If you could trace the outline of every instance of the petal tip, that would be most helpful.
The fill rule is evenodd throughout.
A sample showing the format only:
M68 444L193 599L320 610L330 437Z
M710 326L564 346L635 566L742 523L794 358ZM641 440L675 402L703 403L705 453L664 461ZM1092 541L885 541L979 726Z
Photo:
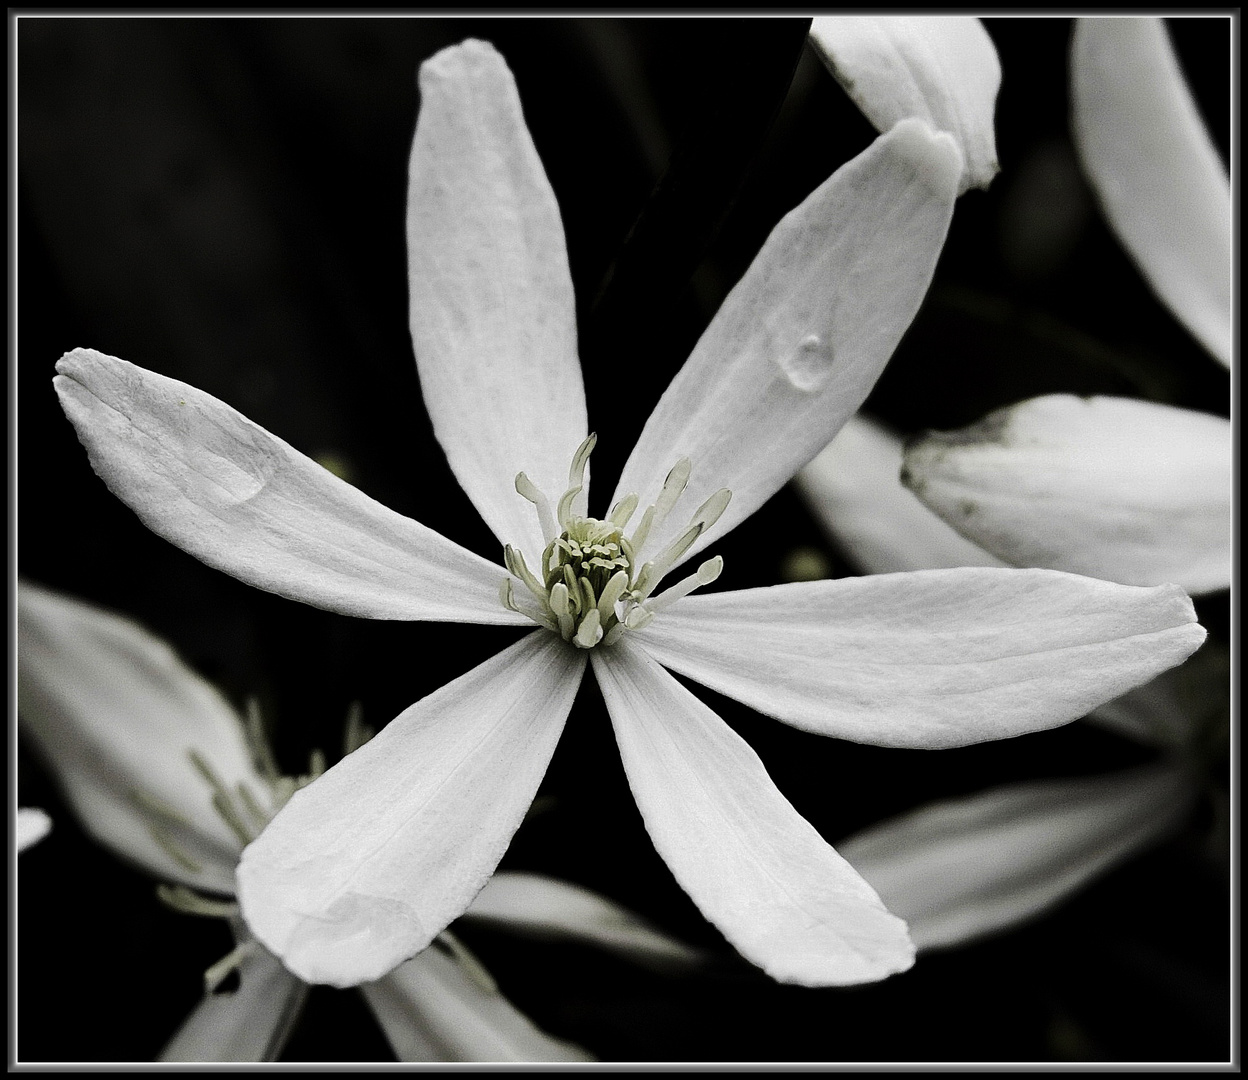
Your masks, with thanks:
M948 133L936 130L923 120L911 116L899 121L888 134L897 153L911 165L917 177L935 192L952 198L959 192L965 168L964 159L955 139Z

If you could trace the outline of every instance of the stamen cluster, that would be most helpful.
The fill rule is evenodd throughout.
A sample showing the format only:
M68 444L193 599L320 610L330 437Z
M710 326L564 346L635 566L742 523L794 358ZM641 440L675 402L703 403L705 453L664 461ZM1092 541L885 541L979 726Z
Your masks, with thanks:
M664 521L685 489L692 469L689 459L682 459L671 469L656 502L646 510L630 537L623 532L638 506L639 497L632 493L616 504L606 520L578 515L573 508L584 487L584 471L597 439L592 433L578 448L570 469L568 486L553 513L549 501L522 471L516 478L516 491L535 506L546 542L537 574L530 570L521 551L507 544L504 555L508 571L526 586L534 602L517 603L511 576L503 580L499 595L505 606L532 619L581 649L613 644L625 630L644 627L659 611L700 586L714 582L723 568L719 556L703 563L697 571L651 600L651 595L663 577L703 533L717 521L727 507L731 494L726 488L714 493L694 514L687 529L655 558L639 566L636 555L653 529Z

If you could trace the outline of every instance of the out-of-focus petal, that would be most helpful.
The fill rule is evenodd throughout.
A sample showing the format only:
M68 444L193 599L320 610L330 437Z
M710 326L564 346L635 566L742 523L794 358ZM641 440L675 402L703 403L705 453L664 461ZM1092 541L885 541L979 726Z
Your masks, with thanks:
M411 331L424 398L438 438L458 479L500 541L540 552L545 546L532 506L516 494L514 479L521 470L554 501L566 488L569 465L586 432L586 407L576 344L575 304L558 206L525 124L514 80L502 57L486 42L471 40L444 50L421 65L421 107L411 157L407 220Z
M973 186L986 188L999 170L994 136L994 109L1002 73L995 47L978 18L943 15L924 17L821 16L813 20L809 38L833 75L876 128L883 133L905 117L916 117L953 136L966 162L960 193Z
M61 358L55 383L62 404L100 477L155 532L208 564L259 588L340 613L362 617L520 625L528 621L503 607L497 595L505 571L418 523L381 505L215 398L192 387L93 350L77 349Z
M903 480L925 504L969 539L1015 565L1047 567L1137 585L1175 583L1196 594L1230 586L1232 458L1230 421L1210 415L1134 399L1049 395L1000 410L967 428L947 433L930 433L906 450Z
M919 949L961 945L980 936L1013 927L1042 912L1128 856L1160 839L1181 821L1192 805L1194 789L1185 774L1170 766L1151 766L1112 775L1004 786L968 798L935 803L863 831L839 845L840 851L876 889L890 910L904 918Z
M482 970L469 971L437 943L397 968L383 979L359 986L400 1061L529 1062L589 1062L595 1058L579 1047L545 1034L504 997Z
M288 972L277 958L262 948L257 948L239 967L239 988L231 993L207 993L162 1052L159 1060L166 1062L267 1062L277 1060L298 1018L307 995L308 986Z
M21 728L58 782L85 829L99 841L161 878L230 894L241 843L213 808L211 786L192 764L190 751L197 751L231 790L243 783L262 806L269 803L269 787L254 767L238 716L219 692L187 667L168 645L130 620L23 581L18 587L18 698ZM164 836L199 867L198 871L174 857L152 832Z
M830 441L871 389L926 293L949 224L961 165L954 141L917 120L903 121L837 172L780 222L727 299L650 417L624 471L614 499L636 491L643 507L655 501L670 467L686 456L693 466L685 501L649 538L638 557L659 552L687 526L691 510L721 488L730 488L733 497L718 526L708 533L712 540L750 515ZM686 554L686 559L704 547L705 535Z
M696 965L705 959L704 954L650 925L637 914L594 892L568 882L536 874L516 872L499 872L488 882L462 918L501 927L539 940L570 941L594 945L648 967L663 969Z
M1074 140L1087 174L1116 233L1160 299L1216 358L1229 367L1231 347L1231 212L1228 175L1201 120L1160 18L1079 18L1074 33L1071 58Z
M846 985L876 981L911 967L914 951L903 922L889 913L873 891L778 792L758 757L728 726L627 637L608 650L595 650L591 660L612 720L627 776L653 843L677 879L705 915L742 955L779 981L810 986Z
M48 834L52 826L52 819L42 809L22 807L18 809L16 824L16 835L17 849L19 853L25 850L39 841Z
M424 948L467 907L492 874L533 799L569 711L585 664L584 655L545 630L533 633L407 709L368 742L295 795L243 854L237 873L241 910L251 930L297 974L309 982L346 986L377 979Z
M794 477L794 484L821 525L858 568L869 574L964 566L999 566L1001 561L964 538L926 507L899 480L904 448L902 439L884 426L859 414L851 418L832 442Z
M1176 587L1138 588L1046 570L963 568L818 581L686 598L635 635L647 652L672 669L775 718L814 733L879 745L921 748L952 747L1060 726L1186 659L1205 638L1188 597Z

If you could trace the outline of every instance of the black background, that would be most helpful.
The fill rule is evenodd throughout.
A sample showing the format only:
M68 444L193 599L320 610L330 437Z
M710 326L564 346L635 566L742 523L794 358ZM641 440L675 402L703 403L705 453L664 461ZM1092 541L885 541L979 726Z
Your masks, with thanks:
M806 20L689 19L23 18L17 21L17 555L21 575L140 619L236 701L258 694L287 771L302 771L313 745L335 754L350 701L376 726L517 637L507 629L354 621L264 594L207 568L146 530L93 474L50 386L56 358L77 345L97 348L210 391L309 455L336 457L369 495L487 556L497 546L447 468L423 408L407 333L403 210L419 63L467 35L492 40L515 72L529 125L561 206L576 293L599 498L610 488L653 404L776 220L875 135L803 42ZM1228 877L1206 854L1207 807L1182 836L1131 861L1031 925L968 948L924 956L906 975L848 991L780 987L733 955L655 855L632 801L597 688L587 677L541 791L548 807L522 827L503 863L592 886L722 959L699 976L661 977L585 948L530 943L468 927L461 932L515 1003L550 1032L579 1042L606 1061L1221 1060L1229 1054ZM904 431L954 427L1027 396L1061 391L1139 396L1227 415L1228 376L1159 305L1105 225L1077 170L1067 128L1068 19L986 19L1005 71L996 114L1001 173L989 190L962 197L929 297L867 405ZM55 832L21 858L17 1053L23 1061L150 1061L199 997L200 972L231 947L224 924L172 914L156 901L150 880L86 840L37 762L18 757L19 801L51 811ZM759 752L780 789L830 842L913 805L1014 780L1095 773L1149 759L1147 751L1086 725L965 749L926 753L859 746L800 733L697 689ZM794 548L820 547L837 574L852 572L788 489L712 549L726 558L722 588L775 584ZM357 993L316 988L284 1059L305 1061L391 1060L390 1052ZM1230 20L1220 17L1169 21L1179 57L1225 161L1230 140ZM1224 593L1199 602L1202 621L1225 642L1230 609Z

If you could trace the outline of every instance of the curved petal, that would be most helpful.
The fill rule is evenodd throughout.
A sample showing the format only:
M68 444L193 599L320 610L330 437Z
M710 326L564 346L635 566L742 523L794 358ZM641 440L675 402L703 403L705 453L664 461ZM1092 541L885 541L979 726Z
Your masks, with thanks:
M1228 175L1199 116L1160 18L1112 18L1077 19L1071 57L1074 139L1085 169L1113 228L1160 299L1217 359L1229 367L1231 352L1231 211Z
M265 808L270 803L269 786L255 768L237 713L217 690L186 666L168 645L132 621L27 582L18 583L18 697L21 728L56 779L85 829L102 843L161 878L224 893L233 893L235 866L242 843L213 808L213 788L193 764L189 753L196 751L233 792L241 783ZM171 844L191 861L173 857Z
M22 807L18 809L16 824L16 846L19 853L34 845L42 839L51 831L52 819L42 809Z
M407 709L368 742L295 795L243 855L237 873L241 910L251 930L297 974L309 982L347 986L379 978L424 948L465 909L490 877L533 799L569 711L585 664L584 655L545 630L533 633Z
M711 539L744 520L831 440L869 392L924 297L949 225L961 159L950 136L935 133L919 120L903 121L840 170L780 222L727 299L651 415L626 466L612 504L626 493L638 492L642 507L654 502L670 468L683 457L693 462L685 504L693 509L723 487L733 496ZM688 525L688 514L673 512L661 528L655 528L638 556L661 551ZM688 559L705 545L705 535L684 556Z
M505 571L414 521L387 509L215 398L192 387L93 350L76 349L57 362L56 389L98 476L155 532L210 565L259 588L344 614L374 618L521 625L528 621L503 607L497 595Z
M495 874L464 914L462 918L493 925L540 940L570 941L598 946L644 966L660 969L694 966L706 958L702 953L654 927L635 913L594 892L568 882L536 874L504 871Z
M207 993L161 1053L159 1060L165 1062L268 1062L277 1060L299 1016L307 995L308 986L288 972L277 958L262 948L257 948L239 967L239 988L231 993Z
M1001 67L994 45L978 18L943 15L924 17L821 16L813 20L809 37L824 63L875 127L883 133L905 117L916 117L954 137L966 163L959 194L974 186L986 188L999 170L993 122L996 97L1001 82Z
M565 489L572 456L586 435L586 408L576 343L575 304L558 206L523 119L515 83L502 57L486 42L471 40L444 50L423 64L420 72L421 106L411 157L407 220L411 332L424 398L438 438L459 481L500 541L540 552L545 546L532 506L515 493L514 479L521 470L554 502Z
M706 916L742 955L779 981L810 986L847 985L875 981L911 967L914 951L903 922L887 911L874 892L777 790L751 747L627 637L608 650L594 650L592 663L612 720L627 776L652 841L676 878Z
M545 1034L511 1004L479 967L471 971L436 943L380 980L359 986L400 1061L525 1062L590 1061L595 1059L579 1047Z
M1225 419L1160 404L1129 399L1050 395L1005 408L958 432L930 433L907 449L902 479L923 502L969 539L1016 565L1048 567L1141 586L1173 582L1194 593L1230 586L1232 458L1231 423Z
M818 581L686 598L637 633L646 650L663 664L765 714L810 732L879 745L920 748L950 747L1023 734L1063 724L1186 659L1205 638L1188 597L1174 586L1143 589L1043 570L964 568Z
M1185 773L1171 766L1151 766L1113 775L1005 786L967 798L935 803L865 830L839 845L840 851L877 890L890 909L904 918L919 949L955 946L1021 924L1077 891L1102 872L1173 831L1191 808L1195 790Z
M869 574L964 566L1000 566L1001 561L957 533L902 485L899 478L903 454L903 441L888 428L859 414L850 418L835 439L793 478L796 488L825 531L840 546L859 569Z

